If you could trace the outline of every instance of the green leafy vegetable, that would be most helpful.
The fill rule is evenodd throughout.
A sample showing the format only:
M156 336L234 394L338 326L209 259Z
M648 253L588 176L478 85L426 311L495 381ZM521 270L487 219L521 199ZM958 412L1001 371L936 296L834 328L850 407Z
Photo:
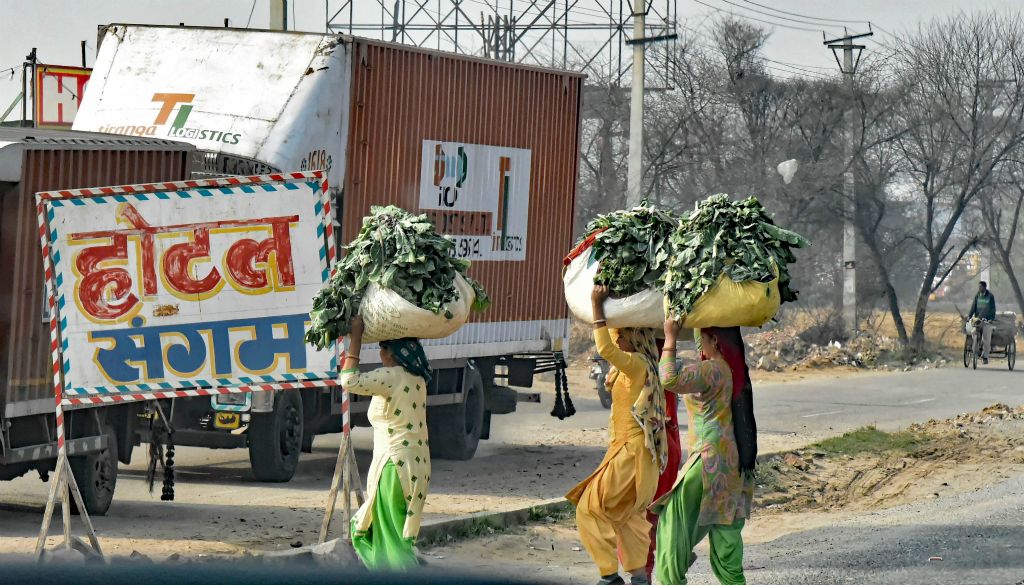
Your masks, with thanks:
M592 248L592 259L601 263L599 270L594 280L595 284L608 286L613 297L622 297L636 294L644 290L657 287L672 255L669 240L677 225L677 218L668 211L658 209L645 201L630 210L622 210L598 216L589 222L585 230L588 235L603 230L595 238Z
M664 274L664 291L669 300L670 311L676 315L689 313L698 299L709 291L723 272L736 282L752 281L771 282L778 272L781 302L791 302L797 300L798 291L791 289L788 265L797 261L791 250L808 246L809 242L800 235L777 226L754 196L741 201L732 201L726 194L718 194L698 203L692 213L685 214L678 229L671 237L674 254Z
M313 299L312 326L305 338L307 342L321 349L348 333L350 320L358 313L365 292L370 283L392 290L414 305L438 314L459 295L454 280L460 273L475 290L474 310L483 311L489 306L490 300L481 285L466 275L470 262L452 257L455 241L437 233L433 224L425 215L413 215L395 206L372 206L370 215L365 218L358 236L344 248L345 253L329 280ZM446 318L452 318L451 313L446 311Z

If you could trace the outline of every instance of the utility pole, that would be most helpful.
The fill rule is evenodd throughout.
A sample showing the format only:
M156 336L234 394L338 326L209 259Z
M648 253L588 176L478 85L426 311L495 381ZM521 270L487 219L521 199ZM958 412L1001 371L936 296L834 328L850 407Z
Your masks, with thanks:
M646 14L650 9L651 0L633 0L633 38L625 42L631 45L633 53L631 91L629 145L627 175L626 206L628 208L638 205L642 201L643 187L643 129L645 58L646 44L675 39L677 34L669 34L647 37L645 29Z
M37 99L35 87L36 68L37 58L37 48L32 48L31 52L26 56L26 60L23 65L22 84L22 127L34 127L34 114L33 117L33 122L30 123L28 117L28 89L29 75L31 75L33 108L35 108Z
M843 258L843 322L848 333L852 334L860 330L857 315L857 286L856 269L857 255L855 219L858 212L853 158L856 154L853 112L851 107L844 116L847 128L847 138L845 148L845 157L848 165L844 175ZM824 45L831 49L844 77L844 83L849 96L853 97L854 87L854 77L860 61L861 55L866 46L852 43L854 40L871 36L873 32L846 36L830 40L825 38ZM843 58L841 63L838 54L841 49L843 53ZM856 61L853 51L857 51Z
M287 0L270 0L269 7L269 30L275 30L288 31L288 26L287 14L288 12L288 4Z
M626 203L626 207L631 208L641 202L643 171L642 167L643 157L643 125L645 54L645 45L643 41L645 33L645 21L647 0L633 0L633 52L628 161Z

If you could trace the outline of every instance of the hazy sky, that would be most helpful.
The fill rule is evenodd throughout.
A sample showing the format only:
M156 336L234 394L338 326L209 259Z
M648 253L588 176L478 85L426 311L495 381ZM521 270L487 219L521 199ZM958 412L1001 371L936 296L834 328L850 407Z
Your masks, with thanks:
M61 65L80 65L80 40L88 41L87 62L90 67L95 57L96 26L113 22L223 26L223 18L229 18L232 26L266 28L269 21L269 0L52 0L0 0L0 114L20 92L21 64L32 47L37 47L40 62ZM976 10L1020 10L1022 0L861 0L845 2L830 0L753 0L759 4L820 19L870 20L889 33L915 28L919 22L961 11ZM803 19L796 16L768 17L757 12L772 12L745 0L677 0L678 11L684 27L698 28L709 16L731 11L738 15L774 21L782 25L813 29L805 31L776 27L767 49L767 56L773 60L794 64L806 70L832 74L836 66L831 54L822 44L821 27L782 18ZM324 32L325 28L325 0L293 0L297 30ZM496 1L507 7L511 1L520 6L525 0L463 0L470 14L479 13L486 3ZM578 20L591 20L597 1L606 6L609 0L581 0ZM355 0L358 11L379 14L377 0ZM803 74L790 65L771 64L779 75ZM342 4L342 0L329 0L329 6L335 10ZM877 39L885 43L887 35L876 28ZM829 31L841 35L841 22ZM5 69L16 66L13 76ZM851 30L865 28L851 23ZM9 119L20 117L17 111Z

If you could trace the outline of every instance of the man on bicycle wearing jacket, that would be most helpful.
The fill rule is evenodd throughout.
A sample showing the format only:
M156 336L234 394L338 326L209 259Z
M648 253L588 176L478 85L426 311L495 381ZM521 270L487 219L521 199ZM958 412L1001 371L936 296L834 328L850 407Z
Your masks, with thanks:
M996 318L996 302L994 296L988 289L986 281L981 281L978 290L967 319L970 319L976 316L983 320L981 327L983 342L983 363L987 364L989 359L993 327L993 323Z

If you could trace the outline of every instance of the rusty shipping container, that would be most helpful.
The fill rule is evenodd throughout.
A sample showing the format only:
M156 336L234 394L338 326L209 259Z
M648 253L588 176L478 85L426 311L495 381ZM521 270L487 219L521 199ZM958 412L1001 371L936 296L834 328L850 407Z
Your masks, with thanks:
M39 191L187 179L190 174L193 148L187 144L158 139L117 136L78 132L12 128L0 128L0 274L4 275L0 283L0 411L3 419L53 413L53 391L48 332L48 322L44 322L45 308L44 285L34 194Z
M562 256L571 246L578 159L579 113L583 76L357 39L353 46L348 158L344 183L343 234L354 235L371 205L393 204L408 209L424 209L424 192L428 193L425 144L485 145L529 151L527 199L509 203L526 207L525 255L522 260L474 261L470 273L485 285L493 300L492 308L479 316L447 343L499 350L522 341L564 337L567 317L560 272ZM456 235L470 231L460 225L452 230ZM536 346L534 352L551 348ZM458 160L457 153L447 155Z

